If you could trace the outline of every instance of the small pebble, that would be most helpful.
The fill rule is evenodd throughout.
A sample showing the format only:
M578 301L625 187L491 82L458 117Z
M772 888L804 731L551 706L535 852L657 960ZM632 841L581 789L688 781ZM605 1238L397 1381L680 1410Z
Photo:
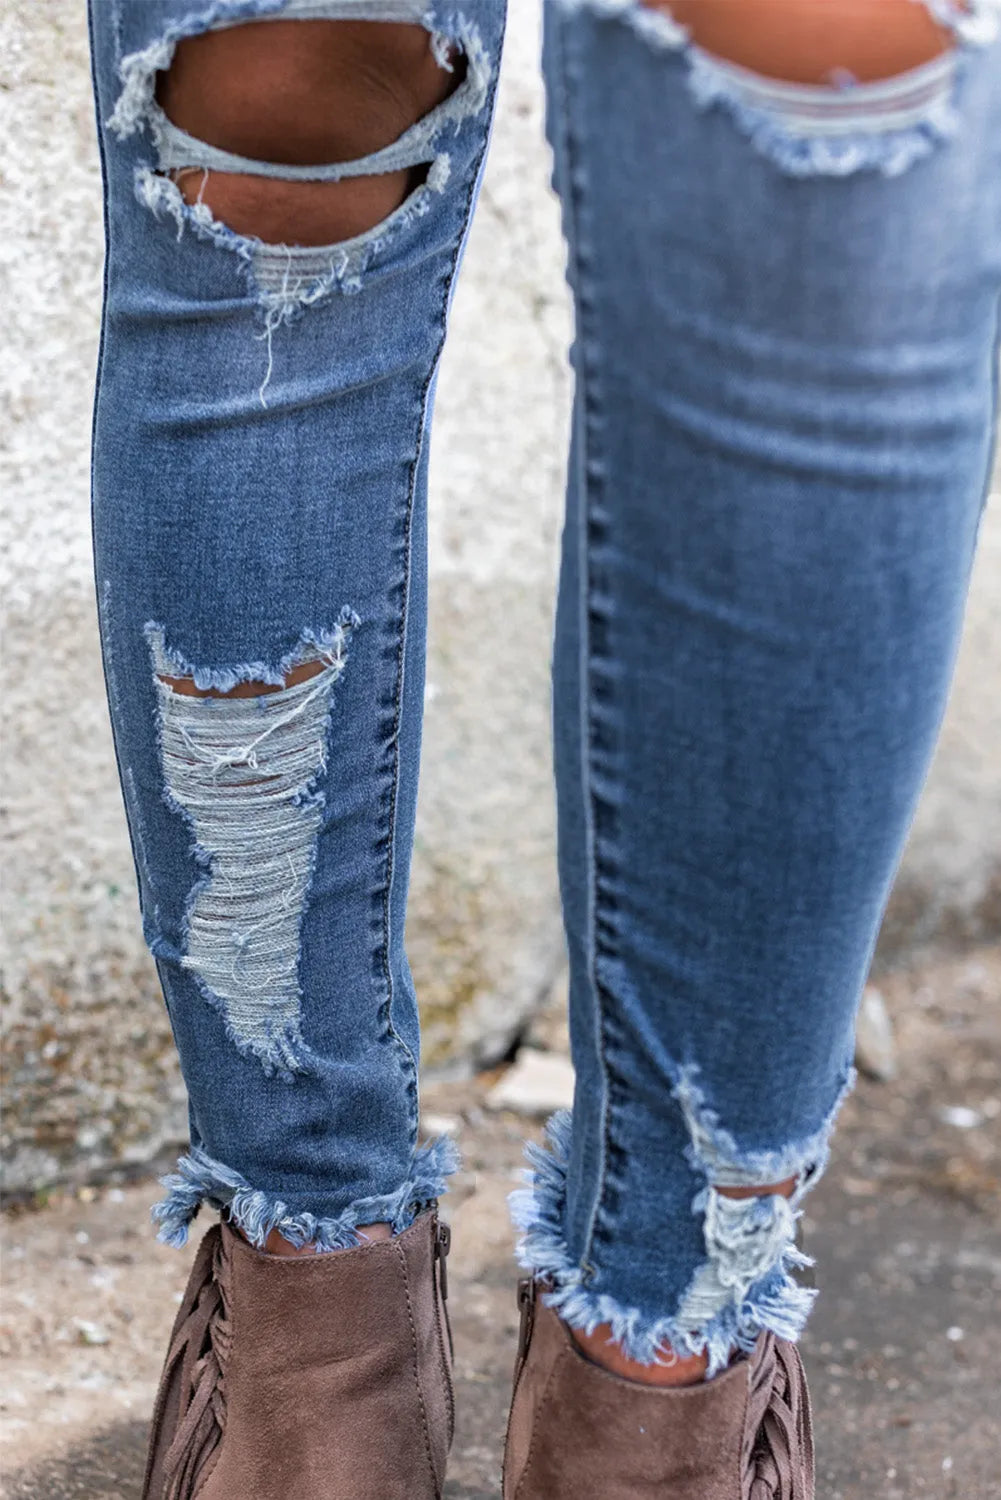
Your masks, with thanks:
M876 1081L887 1082L896 1078L898 1072L897 1053L892 1023L881 993L872 986L867 986L864 991L856 1022L855 1061L860 1071Z
M961 1129L973 1129L983 1123L983 1115L978 1111L963 1105L955 1105L953 1106L943 1106L938 1112L940 1120L946 1124Z
M509 1110L525 1116L545 1116L558 1109L571 1107L573 1102L574 1070L568 1057L525 1048L520 1051L515 1062L488 1094L485 1103L492 1110Z
M89 1346L99 1346L109 1344L110 1336L103 1326L87 1319L75 1318L74 1322L80 1343Z

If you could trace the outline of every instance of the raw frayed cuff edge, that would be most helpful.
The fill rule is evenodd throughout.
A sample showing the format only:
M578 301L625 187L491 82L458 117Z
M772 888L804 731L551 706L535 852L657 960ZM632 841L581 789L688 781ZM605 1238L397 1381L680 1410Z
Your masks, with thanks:
M150 1210L159 1241L178 1249L187 1243L189 1225L206 1201L241 1229L253 1245L261 1249L271 1231L276 1229L296 1248L313 1243L319 1251L342 1250L365 1242L357 1227L377 1223L390 1223L395 1234L407 1229L419 1215L447 1191L447 1180L459 1167L459 1152L453 1141L441 1137L416 1149L410 1178L394 1193L356 1201L337 1216L320 1216L291 1209L278 1195L254 1188L241 1176L197 1147L179 1159L177 1172L161 1179L167 1195Z
M680 1356L707 1355L709 1377L727 1367L735 1351L750 1353L763 1330L788 1341L799 1339L817 1296L815 1289L798 1285L790 1273L813 1263L791 1242L784 1248L775 1265L748 1288L741 1300L720 1308L700 1327L685 1326L672 1316L652 1318L608 1295L587 1290L584 1269L570 1258L562 1222L572 1123L570 1111L559 1111L547 1124L548 1149L532 1144L526 1148L528 1186L509 1195L512 1220L521 1234L517 1249L518 1263L547 1287L542 1298L570 1327L590 1333L603 1324L611 1325L610 1341L617 1343L628 1357L645 1364L671 1364Z

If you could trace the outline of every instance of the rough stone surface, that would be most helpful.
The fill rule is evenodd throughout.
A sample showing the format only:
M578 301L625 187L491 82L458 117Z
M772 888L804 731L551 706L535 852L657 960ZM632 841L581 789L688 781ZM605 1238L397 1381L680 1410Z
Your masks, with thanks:
M900 1076L893 1084L862 1083L844 1108L829 1174L808 1203L807 1246L816 1259L821 1296L805 1342L818 1434L818 1498L832 1500L1001 1500L994 1393L1001 1324L1001 1248L998 1243L1001 1146L1001 949L890 976L883 993L899 1039ZM192 1255L155 1244L144 1218L156 1188L148 1184L55 1196L44 1209L7 1216L2 1347L6 1370L0 1429L6 1500L132 1500L139 1493L146 1422L163 1349ZM450 1500L495 1500L517 1321L512 1239L504 1200L521 1175L523 1122L512 1115L483 1112L490 1077L428 1089L424 1123L442 1114L454 1121L465 1165L444 1205L456 1230L449 1275L457 1351L458 1429L447 1494ZM975 1126L955 1126L941 1106L976 1117ZM94 1325L107 1342L94 1342L85 1325Z
M28 1189L57 1179L81 1181L113 1163L147 1160L185 1134L183 1098L168 1025L139 929L131 865L104 704L92 593L87 493L90 403L101 281L101 212L83 9L78 0L8 0L0 12L0 129L18 147L4 158L0 256L5 340L0 497L10 537L4 594L6 783L9 797L5 915L8 1000L5 1052L7 1186ZM549 192L536 61L538 12L535 0L513 0L497 129L442 372L432 472L432 595L427 732L410 929L412 959L425 1012L427 1057L436 1067L457 1069L499 1058L550 985L559 963L549 770L547 682L555 550L569 393L565 354L570 329L556 207ZM986 517L965 645L943 741L887 922L883 955L897 963L917 937L977 940L1000 930L1001 695L989 688L1001 677L1001 512L995 503Z

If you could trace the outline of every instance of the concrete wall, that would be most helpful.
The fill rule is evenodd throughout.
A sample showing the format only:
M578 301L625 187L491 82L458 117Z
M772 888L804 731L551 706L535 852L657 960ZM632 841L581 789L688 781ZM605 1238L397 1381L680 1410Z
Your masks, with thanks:
M0 488L9 545L4 596L5 773L8 801L4 911L7 987L5 1125L8 1188L27 1188L120 1163L141 1163L185 1134L183 1096L168 1027L138 927L131 866L103 698L89 558L88 441L101 271L100 199L83 12L79 0L9 0L0 17L0 57L9 76L0 97L6 186L0 240L5 356L0 368L4 404ZM460 289L442 375L432 470L432 607L425 761L410 926L412 960L425 1009L427 1057L438 1068L497 1057L551 983L560 963L549 764L547 678L556 541L569 395L565 358L570 322L562 280L562 252L542 139L535 0L514 0L495 142ZM888 957L921 935L973 936L1001 930L1001 693L1001 506L989 510L951 713L886 928Z

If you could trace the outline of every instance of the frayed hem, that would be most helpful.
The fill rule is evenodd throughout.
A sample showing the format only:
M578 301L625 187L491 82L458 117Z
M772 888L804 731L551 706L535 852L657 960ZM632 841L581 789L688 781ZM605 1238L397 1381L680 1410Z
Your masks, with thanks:
M610 1339L630 1358L645 1364L671 1364L683 1356L706 1355L709 1377L724 1369L736 1351L750 1353L762 1331L793 1342L800 1336L816 1297L815 1289L799 1285L790 1273L813 1264L792 1242L797 1214L794 1204L775 1196L733 1201L707 1188L696 1198L693 1211L707 1213L711 1208L737 1221L737 1251L745 1253L749 1214L761 1221L752 1227L760 1237L759 1260L770 1260L746 1282L724 1258L729 1249L725 1224L706 1236L711 1257L698 1267L677 1314L653 1318L613 1297L588 1288L594 1269L576 1264L570 1256L563 1227L572 1126L571 1112L559 1111L547 1124L548 1148L531 1145L526 1149L528 1186L509 1195L512 1219L521 1236L517 1249L519 1264L543 1285L543 1299L570 1327L592 1334L601 1324L611 1326Z
M273 1229L298 1248L311 1243L321 1252L347 1248L365 1243L358 1226L389 1222L395 1234L406 1229L447 1190L447 1180L459 1167L459 1152L453 1141L441 1137L416 1149L410 1178L394 1193L357 1200L336 1216L321 1216L292 1209L277 1195L253 1188L242 1176L196 1147L179 1159L177 1172L161 1179L167 1195L150 1210L159 1241L178 1249L186 1244L190 1225L204 1202L223 1213L228 1220L237 1225L257 1248L262 1248Z

